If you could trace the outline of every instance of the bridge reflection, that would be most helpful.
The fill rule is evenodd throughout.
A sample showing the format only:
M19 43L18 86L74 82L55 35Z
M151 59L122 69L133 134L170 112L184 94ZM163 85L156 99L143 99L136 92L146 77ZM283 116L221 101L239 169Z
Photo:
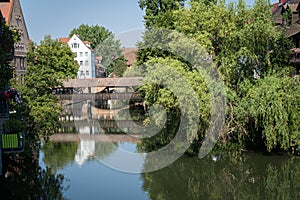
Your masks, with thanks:
M66 103L64 100L65 105L60 118L61 126L57 131L58 132L50 137L50 142L57 144L58 143L62 145L72 143L77 145L77 150L74 156L74 161L80 166L84 164L87 161L95 158L100 159L106 158L119 151L120 145L125 144L136 146L136 144L141 142L141 136L138 132L144 128L142 120L138 120L135 116L129 116L134 107L135 112L140 114L141 116L144 115L144 110L142 106L136 105L132 107L128 106L124 106L118 109L107 109L97 108L92 101L82 101ZM136 133L134 134L123 134L125 133ZM135 120L130 120L131 118L135 118Z
M116 134L99 134L95 135L81 134L76 134L68 133L70 134L63 133L65 134L58 133L51 136L50 139L51 142L79 142L85 140L99 142L109 142L113 143L120 142L137 143L141 142L140 138L136 135Z

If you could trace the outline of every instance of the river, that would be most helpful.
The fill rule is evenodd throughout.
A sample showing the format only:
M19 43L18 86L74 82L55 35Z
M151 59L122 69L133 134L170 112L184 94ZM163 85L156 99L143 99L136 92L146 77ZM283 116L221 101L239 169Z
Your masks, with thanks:
M61 183L60 189L54 192L51 186L47 189L46 185L53 184L52 176L44 175L46 180L42 188L45 194L61 193L58 199L64 198L74 200L88 199L93 200L99 199L110 200L149 200L176 200L237 199L292 199L300 199L300 158L286 155L266 155L262 153L244 152L215 152L202 159L183 155L176 161L161 169L153 172L141 173L147 160L147 156L141 153L137 160L127 156L139 153L138 146L141 141L135 134L129 135L130 131L135 131L134 126L127 126L129 118L125 115L115 118L118 113L123 111L119 109L109 110L96 108L90 105L83 104L77 107L80 111L71 110L66 107L63 124L56 135L51 138L51 142L42 145L39 158L39 166L45 171L49 170L58 177L60 177L61 182L54 181L55 184ZM137 116L135 123L140 126ZM124 131L128 134L119 134ZM20 188L19 192L24 192Z

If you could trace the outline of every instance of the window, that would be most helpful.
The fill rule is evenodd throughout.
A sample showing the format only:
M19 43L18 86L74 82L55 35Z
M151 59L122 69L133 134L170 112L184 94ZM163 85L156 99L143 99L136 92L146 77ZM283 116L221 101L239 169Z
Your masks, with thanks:
M84 56L83 55L83 52L80 52L80 57Z
M14 59L15 63L13 64L15 64L15 68L18 69L20 68L20 58L19 57L15 57Z
M83 66L83 61L80 61L80 66Z
M77 43L73 43L72 46L72 48L79 48L79 44Z
M80 71L80 75L84 75L84 72L82 71Z
M89 70L86 70L86 75L89 75Z
M20 58L20 67L21 69L25 69L25 59L24 58Z
M75 57L77 57L77 52L74 52Z
M86 59L85 64L86 67L87 65L88 67L89 63Z
M85 56L88 56L88 52L85 52Z

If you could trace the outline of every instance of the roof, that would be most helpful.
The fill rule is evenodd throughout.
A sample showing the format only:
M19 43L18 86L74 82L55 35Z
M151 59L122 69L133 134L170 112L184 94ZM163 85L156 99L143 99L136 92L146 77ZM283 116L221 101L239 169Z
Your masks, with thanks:
M83 41L83 43L90 46L90 42L88 41Z
M68 43L70 39L71 38L59 38L59 41L63 43Z
M10 23L10 19L12 8L13 8L14 0L10 0L10 2L0 2L0 9L2 13L3 16L8 24Z
M296 24L292 25L288 30L287 28L286 35L287 37L291 37L299 33L300 31L300 26Z
M290 0L289 2L285 0L281 0L281 3L277 3L273 4L272 13L273 19L277 25L282 25L283 20L282 19L282 9L286 9L287 7L288 6L291 10L293 12L292 17L292 22L291 26L287 27L286 34L287 37L292 37L300 32L299 16L298 14L299 10L300 2L299 0Z
M122 51L123 49L123 54L125 58L126 60L127 58L127 65L131 66L136 60L136 52L139 50L136 48L123 48Z
M89 50L93 51L91 47L90 46L90 42L88 41L82 41L79 37L79 36L75 34L71 37L76 36ZM69 37L67 38L59 38L58 40L61 42L66 44L67 43L72 39Z

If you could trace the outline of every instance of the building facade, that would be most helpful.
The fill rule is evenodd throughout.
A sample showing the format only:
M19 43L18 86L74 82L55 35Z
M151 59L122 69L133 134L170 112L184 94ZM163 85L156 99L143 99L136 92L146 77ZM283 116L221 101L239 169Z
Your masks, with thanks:
M4 2L0 2L0 10L6 22L11 28L19 32L20 39L19 41L14 43L14 50L13 65L15 69L15 73L17 80L21 83L23 83L25 79L26 71L27 67L26 58L26 54L29 48L30 42L30 41L25 21L22 10L21 5L19 0L12 0Z
M81 79L90 78L96 78L95 58L95 54L91 47L90 48L90 43L87 41L83 41L75 34L70 38L60 38L59 40L64 43L67 43L76 57L75 58L79 66L79 69L77 74L77 78Z

